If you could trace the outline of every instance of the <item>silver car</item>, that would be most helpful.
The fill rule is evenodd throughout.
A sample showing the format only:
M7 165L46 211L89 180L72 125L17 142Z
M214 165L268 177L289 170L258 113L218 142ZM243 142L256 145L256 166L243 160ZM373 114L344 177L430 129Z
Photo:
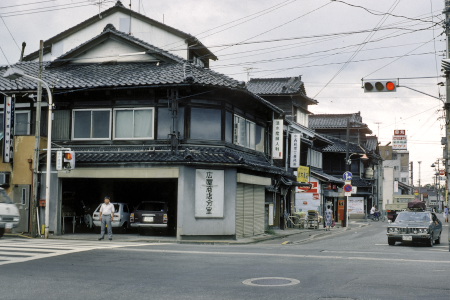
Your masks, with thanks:
M0 238L4 235L6 229L10 229L14 228L18 226L20 220L19 211L17 207L13 202L4 189L0 187Z
M128 204L124 203L112 203L114 202L110 203L113 204L115 209L114 217L114 221L111 223L113 228L120 228L122 232L124 232L129 228L130 220L130 212ZM101 226L100 215L100 208L102 204L100 204L96 209L93 214L93 220L94 226L99 227Z

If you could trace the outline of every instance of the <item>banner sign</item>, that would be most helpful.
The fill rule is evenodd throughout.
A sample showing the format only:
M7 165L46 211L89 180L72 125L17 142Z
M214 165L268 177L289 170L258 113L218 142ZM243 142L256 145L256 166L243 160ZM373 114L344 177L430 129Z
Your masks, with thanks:
M301 134L299 133L294 133L296 134L291 134L291 143L290 162L290 167L293 168L298 168L300 165L300 152Z
M195 188L195 218L223 218L224 212L224 170L218 170L196 169Z
M14 100L10 97L5 97L4 106L3 123L4 127L3 148L3 162L7 163L12 161L13 159L14 147Z
M297 192L304 193L304 192L309 193L319 193L319 183L317 182L309 182L310 185L311 183L311 188L309 187L298 187L298 188Z
M348 197L348 213L351 214L364 214L364 198L362 197Z
M272 158L275 159L282 159L283 157L283 119L274 119L272 134Z
M305 166L299 166L297 170L297 181L302 183L306 183L309 182L310 178L310 168Z

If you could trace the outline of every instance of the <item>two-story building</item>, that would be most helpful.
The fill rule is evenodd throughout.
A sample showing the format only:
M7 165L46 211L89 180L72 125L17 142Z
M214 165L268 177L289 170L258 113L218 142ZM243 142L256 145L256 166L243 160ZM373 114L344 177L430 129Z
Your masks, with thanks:
M75 152L76 169L55 171L55 154L52 155L52 170L46 170L41 162L40 170L33 170L35 112L34 97L37 87L36 82L24 78L13 81L0 77L0 91L12 98L15 104L16 128L13 135L14 157L7 163L4 159L0 164L0 170L11 172L12 178L8 191L17 203L23 201L22 212L25 220L30 218L26 211L39 200L45 200L50 212L50 233L61 234L65 215L75 211L82 201L85 206L95 208L107 194L115 202L123 202L132 207L144 200L167 201L169 208L169 223L178 239L209 238L233 238L264 233L265 200L282 184L289 185L295 184L295 177L283 167L272 162L272 120L284 118L284 111L246 88L245 84L208 69L209 60L217 58L194 37L127 9L119 0L114 7L71 28L44 42L44 58L42 78L51 88L54 100L52 123L52 149L70 149ZM32 76L39 76L38 52L33 52L13 66ZM29 199L33 174L39 174L40 198ZM50 199L45 199L45 175L46 171L51 171L52 186ZM45 107L41 120L43 137L46 131ZM44 207L40 207L40 220L42 225ZM0 75L4 74L8 67L0 67ZM25 184L28 193L23 193L21 189ZM185 50L170 51L165 47ZM47 157L41 153L43 163Z

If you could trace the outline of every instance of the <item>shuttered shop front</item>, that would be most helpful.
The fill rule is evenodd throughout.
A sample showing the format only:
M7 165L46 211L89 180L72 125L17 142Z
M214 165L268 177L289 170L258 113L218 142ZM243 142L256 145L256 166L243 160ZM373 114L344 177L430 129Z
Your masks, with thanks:
M236 208L236 237L244 237L256 235L264 233L264 186L238 183L237 187Z

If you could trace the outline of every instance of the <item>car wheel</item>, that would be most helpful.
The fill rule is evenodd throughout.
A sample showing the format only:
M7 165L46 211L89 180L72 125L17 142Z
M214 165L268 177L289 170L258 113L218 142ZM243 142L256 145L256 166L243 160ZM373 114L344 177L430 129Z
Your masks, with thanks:
M0 238L4 235L5 229L6 228L0 228Z
M440 244L441 234L441 232L440 232L438 237L435 241L435 244L438 244L436 245Z
M388 243L390 246L394 246L396 242L394 239L390 238L388 238Z
M428 245L429 247L433 247L434 242L434 238L433 235L431 235L429 240L428 241Z

